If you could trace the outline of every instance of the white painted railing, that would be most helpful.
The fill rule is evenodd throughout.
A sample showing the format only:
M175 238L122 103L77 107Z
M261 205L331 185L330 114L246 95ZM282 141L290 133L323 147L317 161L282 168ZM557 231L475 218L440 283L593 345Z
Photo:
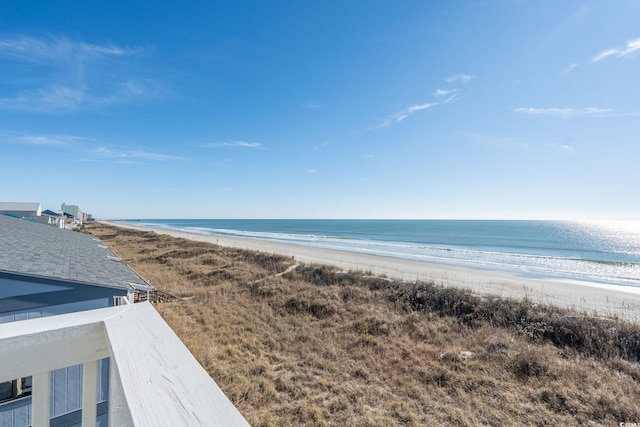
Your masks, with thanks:
M50 416L50 377L53 370L83 363L82 426L96 426L97 378L98 360L109 357L108 426L249 426L246 421L150 304L140 303L10 323L0 325L0 382L28 376L33 376L32 403L32 427L49 426Z

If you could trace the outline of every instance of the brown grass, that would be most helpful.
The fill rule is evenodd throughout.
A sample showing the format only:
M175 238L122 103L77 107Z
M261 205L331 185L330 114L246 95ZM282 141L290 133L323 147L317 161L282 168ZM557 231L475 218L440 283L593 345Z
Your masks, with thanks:
M283 276L275 277L295 262L289 258L98 225L89 229L157 288L194 299L155 305L161 314L249 422L255 426L307 425L312 426L471 425L616 425L620 422L640 422L640 333L638 327L609 320L586 318L551 307L539 307L524 301L511 301L477 296L431 284L400 283L356 273L341 273L329 267L303 265Z

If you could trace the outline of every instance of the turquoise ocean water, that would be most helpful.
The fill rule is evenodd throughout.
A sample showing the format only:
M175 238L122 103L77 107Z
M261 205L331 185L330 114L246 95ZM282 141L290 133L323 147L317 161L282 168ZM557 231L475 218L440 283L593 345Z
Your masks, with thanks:
M122 220L129 224L145 225L203 234L259 239L423 261L510 271L527 276L567 278L640 287L640 221L598 222L485 220L243 220L220 220L156 219L150 220Z

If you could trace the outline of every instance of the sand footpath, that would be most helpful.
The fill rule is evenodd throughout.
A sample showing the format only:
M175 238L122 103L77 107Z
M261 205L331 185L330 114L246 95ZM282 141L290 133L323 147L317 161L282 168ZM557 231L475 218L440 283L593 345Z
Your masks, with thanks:
M388 277L410 281L423 281L432 280L439 284L464 288L481 295L493 295L518 299L526 297L535 302L560 306L585 312L591 315L614 316L636 323L640 323L640 288L636 287L604 284L553 278L531 278L505 272L426 262L312 247L253 239L198 234L155 227L133 225L104 221L100 222L118 227L152 232L225 246L259 251L289 256L300 262L333 265L346 270L353 270L370 272L375 275L384 275Z

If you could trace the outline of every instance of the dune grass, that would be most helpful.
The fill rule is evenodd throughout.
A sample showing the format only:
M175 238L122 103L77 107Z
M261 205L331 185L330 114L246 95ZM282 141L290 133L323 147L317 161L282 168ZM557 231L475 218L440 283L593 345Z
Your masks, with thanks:
M640 422L640 327L611 320L586 317L553 307L539 306L526 302L479 296L429 283L402 283L357 272L343 272L328 266L301 265L284 275L277 276L296 262L289 258L95 224L88 228L155 287L192 299L155 305L159 312L250 423L255 426L307 425L311 426L548 425L617 425L621 422Z

